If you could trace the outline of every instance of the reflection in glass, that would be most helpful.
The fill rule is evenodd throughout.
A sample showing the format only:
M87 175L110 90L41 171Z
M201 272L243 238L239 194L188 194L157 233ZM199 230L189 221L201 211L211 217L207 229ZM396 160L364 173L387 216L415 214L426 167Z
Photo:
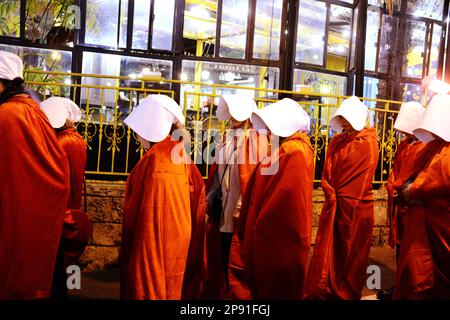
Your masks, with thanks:
M282 10L283 0L257 0L256 6L255 25L253 51L253 57L257 59L263 59L278 60L279 58L280 39Z
M228 64L221 63L184 60L182 64L182 72L180 76L181 80L200 82L211 84L223 84L247 87L252 88L266 88L277 89L279 80L279 68L270 68L250 65ZM200 97L188 94L187 98L188 104L186 108L195 110L206 105L207 97ZM212 93L212 89L210 86L206 87L200 87L192 85L182 85L181 90L181 101L183 101L185 96L185 92L198 91L206 93ZM254 95L256 91L252 90L225 88L217 88L217 94L237 93L241 93Z
M101 107L103 101L103 106L110 107L116 106L115 105L117 91L113 88L120 86L121 87L141 88L142 83L139 78L150 74L157 75L161 78L167 79L171 79L172 73L172 63L171 61L132 57L109 54L104 54L89 52L84 52L83 57L83 61L82 72L86 74L97 74L119 76L130 76L133 80L120 80L100 78L83 78L83 84L111 87L111 90L93 89L89 89L89 103L96 107ZM119 106L124 112L128 112L130 91L125 91L120 94L119 102ZM87 89L82 89L81 99L83 104L87 103ZM136 99L135 95L132 99Z
M402 83L400 88L401 88L402 97L402 101L407 102L414 101L418 101L420 102L422 98L422 93L421 86L419 85Z
M324 43L326 24L326 16L327 10L326 3L313 0L300 0L297 34L296 61L306 63L318 65L323 65L324 53Z
M365 98L369 98L376 99L378 94L378 87L379 79L370 77L364 77L363 91L363 95ZM375 108L376 106L376 102L374 101L364 101L365 104L370 108Z
M166 50L172 50L172 43L174 24L175 0L154 0L154 19L153 23L152 46L153 49Z
M347 61L349 53L351 31L352 15L352 9L347 8L335 5L331 5L330 21L329 25L328 42L327 69L336 71L345 72L347 68Z
M150 19L150 13L151 1L147 0L134 0L133 30L132 45L133 49L148 50L148 42Z
M380 27L380 16L379 11L372 7L368 9L367 15L367 19L365 51L365 70L372 71L376 71L375 69L376 65L377 49L378 36Z
M217 0L206 1L186 0L185 3L183 36L183 51L185 55L206 56L213 56L216 40L217 2Z
M398 22L398 18L383 14L382 20L383 19L381 31L380 43L379 62L377 71L381 73L392 73L393 69L397 39Z
M421 17L433 19L438 20L442 20L443 13L444 7L444 0L437 0L433 1L427 0L407 0L407 13L412 15L416 17Z
M433 24L432 43L430 55L430 60L429 71L428 75L435 75L437 74L439 55L441 41L442 33L442 27L436 24Z
M355 65L356 52L357 40L356 42L357 36L358 14L359 10L357 6L354 10L353 14L353 18L352 37L352 46L350 58L350 63L349 70L350 70L354 69Z
M422 78L422 73L424 58L424 50L426 35L426 26L425 22L415 21L408 20L406 25L405 48L403 59L403 76Z
M244 59L245 55L247 32L248 6L248 0L223 0L222 7L222 15L221 34L219 55L222 57Z
M117 48L118 21L119 1L117 0L87 0L86 26L85 43L90 44Z
M20 0L11 0L7 1L0 1L0 12L2 13L0 16L0 36L16 37L20 37Z
M122 48L126 48L127 44L127 36L128 16L128 0L121 0L120 5L120 28L119 33L120 31L119 40L119 47Z

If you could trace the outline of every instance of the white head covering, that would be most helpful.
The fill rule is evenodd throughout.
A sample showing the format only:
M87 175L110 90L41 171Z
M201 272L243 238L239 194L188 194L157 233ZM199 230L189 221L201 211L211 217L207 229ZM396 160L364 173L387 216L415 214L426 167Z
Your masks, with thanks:
M338 117L339 116L343 117L350 123L354 130L359 131L365 127L368 115L368 109L366 105L359 100L356 96L352 96L342 102L340 106L333 116L330 122L330 126L334 131L338 131L342 130L342 125Z
M47 116L53 128L59 128L63 127L67 120L68 120L74 123L79 122L81 118L81 111L79 107L71 100L67 98L59 97L51 97L40 103L41 108Z
M13 80L16 78L19 78L23 79L23 63L19 56L9 52L0 51L0 79Z
M308 132L310 129L310 118L303 108L297 104L293 99L285 98L262 109L256 110L251 117L251 121L255 130L268 129L275 135L282 137L288 137L299 131Z
M413 134L413 131L419 126L424 113L425 109L420 103L415 101L407 102L401 105L399 113L394 124L395 129L409 134Z
M181 107L171 98L165 95L150 95L141 102L124 121L130 128L147 141L154 142L159 142L165 139L169 135L172 124L179 122L179 123L184 124L184 118Z
M423 115L422 120L418 128L413 131L414 135L416 135L418 139L424 142L428 142L435 139L433 138L432 133L440 137L445 141L450 142L450 96L441 94L433 96Z
M226 121L232 118L238 121L244 121L250 118L253 111L257 109L257 106L253 98L247 95L239 94L228 94L221 96L219 101L218 106L216 113L217 117L220 121Z

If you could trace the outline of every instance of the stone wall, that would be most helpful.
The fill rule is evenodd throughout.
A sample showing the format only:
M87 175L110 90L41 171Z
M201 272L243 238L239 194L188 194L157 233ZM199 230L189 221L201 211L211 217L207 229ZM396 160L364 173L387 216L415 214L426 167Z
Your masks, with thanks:
M118 267L119 252L121 233L122 212L124 203L125 191L125 182L120 182L88 181L87 186L87 195L88 213L93 223L93 233L90 243L81 259L81 265L84 270L89 271ZM383 246L387 244L387 241L389 229L386 215L387 197L385 189L374 191L375 209L375 225L372 237L372 246ZM324 198L322 191L315 190L313 198L314 211L313 218L313 244L317 233L319 218Z

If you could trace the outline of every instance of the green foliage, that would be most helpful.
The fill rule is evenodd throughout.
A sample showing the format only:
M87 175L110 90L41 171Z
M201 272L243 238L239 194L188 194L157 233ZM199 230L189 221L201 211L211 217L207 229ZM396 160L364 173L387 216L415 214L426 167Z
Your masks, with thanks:
M0 36L9 36L18 37L20 33L20 0L2 0L0 3Z

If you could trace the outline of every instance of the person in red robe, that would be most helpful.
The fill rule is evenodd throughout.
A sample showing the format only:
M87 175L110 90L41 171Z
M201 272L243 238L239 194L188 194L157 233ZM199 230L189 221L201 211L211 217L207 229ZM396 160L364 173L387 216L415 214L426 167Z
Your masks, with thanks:
M69 195L69 168L54 131L44 113L36 102L24 93L22 60L12 53L0 52L0 212L0 299L45 299L51 296L52 278L63 227L63 221Z
M331 125L334 131L344 130L333 138L328 147L322 178L322 187L326 198L321 213L315 247L308 271L306 287L306 299L326 299L359 300L365 283L374 219L372 183L378 160L378 151L377 134L368 121L368 109L358 98L353 96L342 103L331 120Z
M41 108L48 118L52 126L57 131L57 137L69 165L70 173L70 195L65 216L63 232L55 272L53 284L54 290L52 296L57 299L66 299L68 296L66 282L67 275L65 270L70 265L76 265L86 246L90 238L92 231L92 227L88 216L81 209L82 194L85 171L87 156L87 147L85 141L76 130L74 124L80 121L81 117L81 110L74 102L69 99L60 97L51 97L41 103Z
M257 139L255 133L251 129L250 116L257 107L253 98L245 95L222 95L220 99L216 113L219 121L231 121L232 130L227 130L223 142L216 149L214 163L211 168L207 186L208 217L206 243L207 252L206 256L207 276L203 298L216 299L248 299L250 295L249 290L242 281L243 275L243 269L239 254L240 250L236 232L236 227L239 217L242 199L249 177L257 164L256 143ZM222 193L222 212L213 212L213 198L219 187Z
M413 174L399 191L411 207L401 244L393 299L450 299L450 180L450 129L448 125L450 117L450 96L439 94L432 98L425 112L420 125L413 133L426 144L418 156Z
M312 196L314 169L313 150L307 133L310 127L310 119L304 110L292 99L284 99L255 112L251 119L255 130L269 130L273 148L269 157L262 160L253 173L247 185L247 190L241 211L238 235L241 242L241 253L245 271L245 280L251 292L251 298L261 300L284 299L295 300L303 298L305 278L308 258L310 250L312 226Z
M121 299L180 300L183 296L183 290L190 296L196 296L197 292L192 292L192 286L186 282L185 272L192 274L192 266L202 265L202 256L195 257L192 253L203 252L203 248L192 248L205 242L202 240L201 213L191 211L204 207L204 199L193 197L193 193L202 196L202 185L198 186L199 181L196 167L192 166L184 148L184 143L173 138L174 130L185 121L181 109L174 100L164 95L150 95L142 101L124 121L136 133L144 148L148 149L142 158L132 171L127 181L121 248ZM200 222L193 227L193 216Z

